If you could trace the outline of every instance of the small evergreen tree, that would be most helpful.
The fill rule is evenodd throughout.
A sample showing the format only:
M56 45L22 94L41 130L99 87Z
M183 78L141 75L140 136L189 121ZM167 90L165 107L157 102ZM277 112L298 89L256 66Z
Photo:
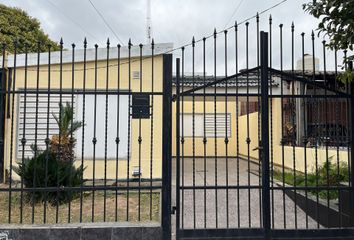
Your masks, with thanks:
M58 187L60 191L40 191L28 192L26 196L28 201L39 202L47 201L53 204L60 203L64 203L70 201L78 195L74 192L65 190L65 187L72 187L79 186L84 182L83 173L84 169L80 165L77 169L74 165L75 156L74 152L74 148L76 140L73 136L74 132L82 126L82 123L73 120L74 112L72 107L68 102L65 106L61 105L59 116L52 114L58 125L59 130L59 134L52 136L48 150L42 151L32 144L31 148L34 154L35 153L33 157L25 159L23 163L20 163L18 167L14 167L14 171L23 179L24 186L28 188L36 187L40 188L49 187Z

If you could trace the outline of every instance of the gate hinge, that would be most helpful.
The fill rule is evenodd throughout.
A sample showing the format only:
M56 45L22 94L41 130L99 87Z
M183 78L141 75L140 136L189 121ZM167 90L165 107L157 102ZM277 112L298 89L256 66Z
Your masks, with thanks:
M172 206L171 214L174 215L176 214L177 208L176 206Z

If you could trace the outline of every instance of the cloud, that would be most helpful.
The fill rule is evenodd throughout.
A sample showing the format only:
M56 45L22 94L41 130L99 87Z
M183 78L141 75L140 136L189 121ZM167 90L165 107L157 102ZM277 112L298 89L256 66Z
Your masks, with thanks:
M214 28L221 30L230 18L241 0L168 0L152 0L152 25L155 42L173 42L176 47L191 42L193 35L197 40L213 33ZM60 0L62 1L47 0L26 1L22 0L0 0L1 3L22 8L32 16L38 18L44 30L53 39L58 41L63 36L65 47L69 48L71 43L76 43L77 47L81 49L84 36L88 37L89 47L93 47L95 43L104 46L109 36L112 46L116 45L118 41L112 32L108 29L89 3L88 1ZM301 55L301 32L306 32L306 52L311 52L310 32L317 27L317 20L302 10L302 4L310 0L292 1L290 0L262 15L260 19L260 30L269 31L269 15L272 14L273 20L272 29L274 66L279 66L280 62L279 33L279 24L284 23L284 42L284 64L287 68L291 67L291 23L295 22L295 62ZM134 45L146 42L146 0L118 1L106 1L92 0L95 5L104 16L119 37L126 43L130 37ZM230 24L235 20L239 22L279 2L279 0L249 0L243 1ZM254 67L257 62L256 21L251 19L249 29L249 65ZM235 47L234 32L232 28L228 35L228 63L230 73L235 70ZM240 25L239 30L239 58L240 68L246 67L245 48L245 25ZM218 74L223 74L224 64L224 41L222 34L217 38L217 64ZM213 73L213 38L207 40L207 49L206 54L208 73ZM196 70L202 71L202 41L195 48ZM191 71L191 49L186 47L186 70ZM315 51L320 55L323 50L319 40ZM174 57L180 57L181 51L177 51ZM46 2L50 1L54 4Z

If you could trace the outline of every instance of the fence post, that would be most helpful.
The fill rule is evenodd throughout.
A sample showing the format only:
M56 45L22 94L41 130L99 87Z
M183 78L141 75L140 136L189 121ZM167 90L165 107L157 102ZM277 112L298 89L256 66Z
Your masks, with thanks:
M162 215L161 219L163 234L163 239L167 240L171 239L171 190L172 156L172 54L164 54L163 57L163 110L162 108L163 115L162 132L163 136L162 141L162 211L161 209Z
M176 60L176 238L177 240L179 236L180 222L180 60L178 57Z
M350 102L350 126L348 126L350 129L350 144L351 152L350 150L351 157L350 155L351 163L350 161L351 167L351 175L350 173L351 179L351 201L349 202L353 203L354 199L354 175L353 177L354 171L354 129L353 125L354 119L354 83L350 81L350 97L351 95ZM353 228L354 224L354 207L352 203L351 205L351 225ZM352 70L353 68L353 62L349 62L349 69Z
M269 167L269 116L268 118L269 111L269 107L268 66L268 33L262 31L260 39L261 39L261 44L260 48L261 54L261 138L262 142L261 151L262 151L261 155L262 157L261 161L262 167L262 200L263 226L265 233L265 239L271 239L270 232L271 227L270 222L270 198Z

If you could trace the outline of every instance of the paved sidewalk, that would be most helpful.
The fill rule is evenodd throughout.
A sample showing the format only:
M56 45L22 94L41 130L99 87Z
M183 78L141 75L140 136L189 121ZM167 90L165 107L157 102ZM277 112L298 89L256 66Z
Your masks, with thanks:
M227 214L228 216L229 228L259 228L261 225L260 203L261 197L261 193L260 189L240 189L238 192L236 189L206 190L201 189L199 190L185 190L181 198L183 201L181 218L183 218L183 228L216 228L216 219L219 228L227 228ZM214 158L207 158L205 170L204 167L204 158L197 158L195 161L195 174L193 175L193 159L185 159L184 164L184 176L181 175L181 182L183 176L184 185L187 186L204 186L204 180L207 186L215 186L216 180L218 186L226 185L226 177L228 174L228 185L237 185L238 181L240 186L259 186L260 179L258 173L260 165L244 160L237 161L236 158L228 159L228 168L226 168L226 162L225 158L219 158L216 166ZM284 229L284 206L285 204L286 224L286 229L295 229L295 211L296 209L297 228L306 228L306 215L301 209L295 206L293 201L285 195L285 203L283 200L283 191L273 191L270 196L274 198L274 228ZM175 199L176 173L175 175L176 163L174 159L173 164L173 205L175 205ZM308 216L308 222L309 228L317 228L317 223ZM173 218L173 231L175 231L175 223ZM239 164L239 168L237 171L237 164Z

